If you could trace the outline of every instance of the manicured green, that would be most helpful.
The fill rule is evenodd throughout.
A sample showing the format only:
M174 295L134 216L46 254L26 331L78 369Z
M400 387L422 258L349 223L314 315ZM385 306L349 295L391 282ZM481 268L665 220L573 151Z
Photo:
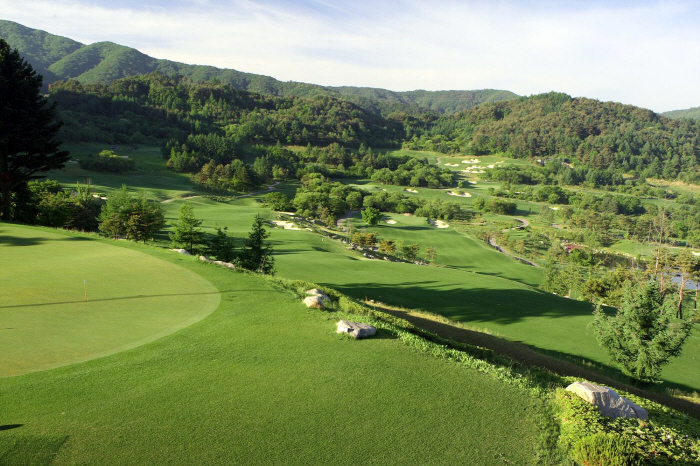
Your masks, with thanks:
M94 358L140 345L173 332L206 316L218 307L219 295L211 284L192 272L135 250L121 248L93 237L67 235L60 231L0 223L0 308L3 336L0 340L0 376L16 375ZM88 302L85 301L84 280L87 285Z
M391 464L491 464L503 462L522 464L533 462L539 434L535 419L542 414L530 392L468 368L409 348L383 329L375 339L357 341L335 333L335 315L306 309L297 297L254 275L238 273L171 252L123 242L102 241L112 248L180 266L203 277L221 292L220 308L208 317L176 333L131 350L76 365L0 380L3 425L9 428L0 432L0 459L11 464L27 464L40 452L43 459L56 455L51 464L347 464L351 462ZM44 234L43 230L25 229L25 238ZM51 242L55 250L62 249L64 242ZM64 232L66 238L81 237Z

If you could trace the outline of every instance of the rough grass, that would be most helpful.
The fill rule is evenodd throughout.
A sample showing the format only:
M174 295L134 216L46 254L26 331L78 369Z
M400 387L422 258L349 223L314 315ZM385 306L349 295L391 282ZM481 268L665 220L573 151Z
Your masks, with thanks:
M358 462L385 464L525 464L533 461L537 444L539 405L525 390L500 382L491 376L410 349L382 330L375 339L356 341L335 333L335 317L306 309L296 297L253 275L237 273L168 252L124 244L120 251L141 253L182 266L210 281L221 293L222 301L216 313L183 330L134 349L84 363L0 380L3 423L21 426L0 431L1 454L19 464L36 462L34 449L25 447L30 440L43 445L49 458L60 445L52 464L345 464ZM60 446L62 436L69 439Z
M0 327L2 334L0 341L0 376L15 375L88 359L142 344L191 324L209 314L218 306L219 296L215 287L194 273L165 261L108 243L95 237L66 235L65 232L0 223ZM87 280L88 302L84 297L84 280Z

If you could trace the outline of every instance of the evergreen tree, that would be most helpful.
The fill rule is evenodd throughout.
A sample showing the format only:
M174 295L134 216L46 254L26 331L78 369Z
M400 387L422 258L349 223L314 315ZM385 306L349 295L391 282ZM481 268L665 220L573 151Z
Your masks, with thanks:
M216 235L209 241L207 253L219 260L226 262L230 262L234 257L234 245L232 239L227 234L228 227L216 227Z
M0 39L0 215L4 221L12 220L12 193L22 190L29 180L43 177L37 173L63 167L70 155L67 151L59 151L60 143L54 138L61 125L55 122L55 106L46 106L47 101L41 94L42 79L25 60L21 58L17 50L12 50L5 40Z
M269 234L264 227L264 219L258 214L255 218L253 224L252 229L245 243L245 249L242 256L241 265L243 268L265 274L274 274L274 259L272 255L272 248L270 244L265 244L265 239L269 238Z
M173 247L185 247L193 255L195 247L201 244L203 233L201 229L202 220L195 217L193 207L191 203L187 202L181 206L179 213L179 221L175 226L175 231L169 234Z
M671 322L676 310L672 299L667 299L657 282L649 282L643 286L636 284L628 284L622 304L614 317L607 317L599 305L594 312L595 320L591 323L599 342L620 367L623 373L640 382L651 382L658 378L662 368L671 358L680 354L683 345L693 329L693 324L686 320Z

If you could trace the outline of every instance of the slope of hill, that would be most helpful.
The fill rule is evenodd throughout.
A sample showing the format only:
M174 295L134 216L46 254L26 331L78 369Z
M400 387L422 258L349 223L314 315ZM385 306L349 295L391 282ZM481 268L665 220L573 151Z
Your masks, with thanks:
M118 78L153 72L158 72L169 75L180 74L199 82L212 80L231 85L236 89L288 97L307 97L326 95L343 98L374 112L386 114L396 111L409 111L413 113L426 109L448 114L470 108L481 103L512 99L517 97L513 92L496 90L452 91L422 91L396 92L384 89L351 87L330 87L297 82L283 82L271 77L229 69L222 69L211 66L191 65L163 59L155 59L132 48L108 42L101 42L85 45L67 38L23 26L13 22L0 20L0 34L13 48L17 48L45 79L45 85L60 79L74 78L84 84L99 83L107 84Z
M576 184L591 177L606 176L612 179L604 183L591 179L594 184L624 184L622 173L634 172L642 177L673 179L681 177L688 182L696 182L700 173L700 122L689 120L671 120L646 109L613 102L601 102L593 99L577 98L561 93L547 93L505 102L484 104L456 115L442 117L421 135L415 135L406 145L410 149L481 154L506 153L515 158L540 158L542 162L548 158L559 157L574 164L577 168L566 167L569 171L564 184Z
M687 109L670 111L661 113L665 117L673 119L687 118L694 119L700 119L700 107L694 107Z

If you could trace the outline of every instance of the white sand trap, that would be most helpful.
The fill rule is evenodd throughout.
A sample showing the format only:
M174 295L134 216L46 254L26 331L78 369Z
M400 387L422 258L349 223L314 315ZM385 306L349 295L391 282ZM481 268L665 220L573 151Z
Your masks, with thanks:
M479 160L477 159L472 159L468 160L464 160L460 163L479 163Z
M302 230L294 224L294 223L286 221L272 221L276 226L280 226L287 230Z
M392 224L391 225L398 223L394 220L386 220L387 225L388 224Z
M452 196L463 197L471 197L471 194L466 192L461 194L450 191L447 191L447 194Z
M411 213L403 213L402 215L406 216L410 216L408 217L415 215Z
M692 255L695 256L700 256L700 252L698 252L692 251Z
M561 208L559 207L553 206L549 208L552 210L558 210Z
M418 193L418 191L414 189L406 188L405 191L413 193Z
M490 169L494 168L495 165L491 164L490 165L486 166Z
M443 165L450 167L458 167L459 165L460 164L452 163L446 163Z
M475 181L467 180L467 182L474 185L477 184L477 181Z
M436 220L430 219L429 221L431 225L435 226L437 228L448 228L449 226L450 225L441 220Z

